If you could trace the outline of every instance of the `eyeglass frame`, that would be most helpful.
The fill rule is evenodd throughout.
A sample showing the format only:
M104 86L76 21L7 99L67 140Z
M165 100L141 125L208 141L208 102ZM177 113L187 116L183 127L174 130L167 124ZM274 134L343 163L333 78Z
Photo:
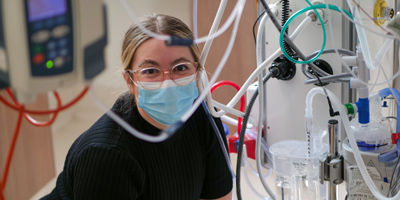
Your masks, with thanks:
M171 76L172 72L172 68L173 69L177 66L183 64L187 64L189 63L193 65L195 69L195 73L193 74L196 74L199 70L198 71L199 62L186 61L184 62L178 63L169 69L167 70L162 69L159 67L152 67L140 68L135 70L127 69L123 71L127 72L132 73L132 77L128 75L132 82L137 86L139 85L133 80L133 75L138 72L145 69L155 68L159 69L162 73L163 77L163 79L160 84L161 85L165 80L165 73L169 73ZM176 80L171 78L171 80L175 82L175 81ZM198 75L194 76L197 77L197 76Z

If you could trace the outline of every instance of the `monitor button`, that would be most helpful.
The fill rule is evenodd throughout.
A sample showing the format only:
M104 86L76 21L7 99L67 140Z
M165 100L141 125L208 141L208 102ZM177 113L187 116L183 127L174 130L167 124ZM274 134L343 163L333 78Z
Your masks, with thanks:
M64 48L60 50L59 53L61 56L66 56L68 53L68 49L66 48Z
M63 38L59 40L58 43L60 47L61 48L67 46L68 42L68 39L67 38Z
M42 43L48 40L50 36L50 32L46 30L42 30L40 31L39 31L33 34L31 38L32 42L37 43Z
M42 53L37 53L39 54L35 54L33 57L33 62L35 65L39 65L43 63L44 59L44 54Z
M69 33L70 32L70 28L66 25L62 25L55 27L52 31L52 36L55 38L59 38L63 37Z
M60 67L64 65L65 61L66 60L62 57L60 56L54 59L54 66L59 68Z
M56 42L55 41L51 41L47 43L47 49L50 50L54 49L56 46Z

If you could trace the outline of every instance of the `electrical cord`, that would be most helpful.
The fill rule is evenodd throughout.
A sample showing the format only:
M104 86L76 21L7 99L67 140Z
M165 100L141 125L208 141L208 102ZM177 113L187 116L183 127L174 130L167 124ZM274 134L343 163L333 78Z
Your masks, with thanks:
M281 21L282 26L284 26L289 18L289 13L290 7L289 0L283 0L281 1L282 9L282 17ZM288 42L283 41L283 43L282 43L284 51L282 52L287 52L287 53L291 58L296 55L295 54L291 48L287 43ZM289 26L287 26L284 32L287 34L289 33Z
M241 164L244 140L245 133L246 129L246 125L250 115L251 110L259 93L258 94L258 90L256 90L250 100L246 109L244 118L243 119L243 123L242 128L240 132L239 138L238 153L237 161L236 176L236 184L237 194L238 200L242 200L240 184ZM269 72L263 79L263 84L264 84L272 77L276 75L273 75L279 73L276 68L272 68L273 72ZM273 193L269 195L274 199L275 199Z
M257 43L257 41L255 32L255 28L258 22L261 18L263 15L264 17L265 11L263 11L257 18L253 25L253 29L252 27L253 33L253 38L256 45Z

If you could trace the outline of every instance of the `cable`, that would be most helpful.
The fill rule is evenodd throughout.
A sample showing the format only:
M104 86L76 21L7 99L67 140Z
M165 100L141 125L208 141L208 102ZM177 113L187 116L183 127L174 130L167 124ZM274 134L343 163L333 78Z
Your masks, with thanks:
M257 24L257 23L260 19L263 15L264 17L265 11L263 11L257 18L253 25L253 29L252 27L253 33L253 38L255 43L258 43L255 41L257 41L255 32L255 28Z
M282 16L281 14L282 20L281 18L282 26L284 26L285 25L289 17L289 11L290 9L289 0L283 0L281 1L282 9ZM284 40L282 44L283 46L281 48L283 47L283 52L287 53L290 57L296 56L295 55L295 54L289 45L288 45ZM288 26L283 30L287 35L289 32L289 26Z
M4 191L6 184L8 176L11 163L17 140L19 135L21 124L23 115L23 111L24 109L22 105L20 108L19 106L19 112L17 121L15 129L11 143L8 153L5 166L2 177L1 186L3 188L0 188L3 192Z
M241 158L243 150L244 138L245 134L246 126L251 110L258 95L258 90L256 90L248 104L243 121L243 125L240 134L239 141L238 152L236 173L236 182L237 196L239 200L243 199L242 198L241 195L240 182L241 162ZM273 75L273 73L269 72L263 79L263 83L265 84ZM275 199L273 194L271 192L270 196L274 199Z

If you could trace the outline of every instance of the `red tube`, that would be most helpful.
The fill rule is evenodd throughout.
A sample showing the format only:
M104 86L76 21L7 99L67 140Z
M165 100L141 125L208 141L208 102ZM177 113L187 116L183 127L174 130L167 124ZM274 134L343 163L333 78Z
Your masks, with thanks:
M210 89L211 93L216 89L220 87L220 86L227 85L234 87L235 89L239 91L240 90L240 86L235 83L236 82L225 80L215 83ZM242 111L243 112L245 108L245 99L244 95L243 95L240 100L240 111ZM242 118L240 117L238 117L238 121L237 130L238 135L240 135L240 132L242 124Z
M1 190L4 191L6 184L9 170L15 147L19 133L19 132L21 125L23 115L23 111L24 109L22 105L19 109L19 113L18 118L16 125L16 126L11 143L7 157L6 164L3 173L3 175L1 183Z
M77 97L67 104L59 108L51 110L44 111L30 110L27 109L23 111L29 114L50 114L64 110L70 107L80 100L87 92L89 88L89 86L86 86L84 89ZM18 111L18 107L13 105L2 97L0 95L0 101L1 101L7 106L13 109ZM8 88L7 87L7 92L13 100L14 98L15 100L14 95L12 95L12 91Z
M2 186L0 182L0 200L5 200L4 194L2 188L1 190Z
M58 112L53 113L51 119L49 121L45 122L38 121L34 119L28 114L25 111L24 114L24 118L33 125L35 126L42 127L49 126L53 124L58 114ZM59 95L55 90L53 93L56 98L57 102L57 107L58 109L61 108L61 100Z

